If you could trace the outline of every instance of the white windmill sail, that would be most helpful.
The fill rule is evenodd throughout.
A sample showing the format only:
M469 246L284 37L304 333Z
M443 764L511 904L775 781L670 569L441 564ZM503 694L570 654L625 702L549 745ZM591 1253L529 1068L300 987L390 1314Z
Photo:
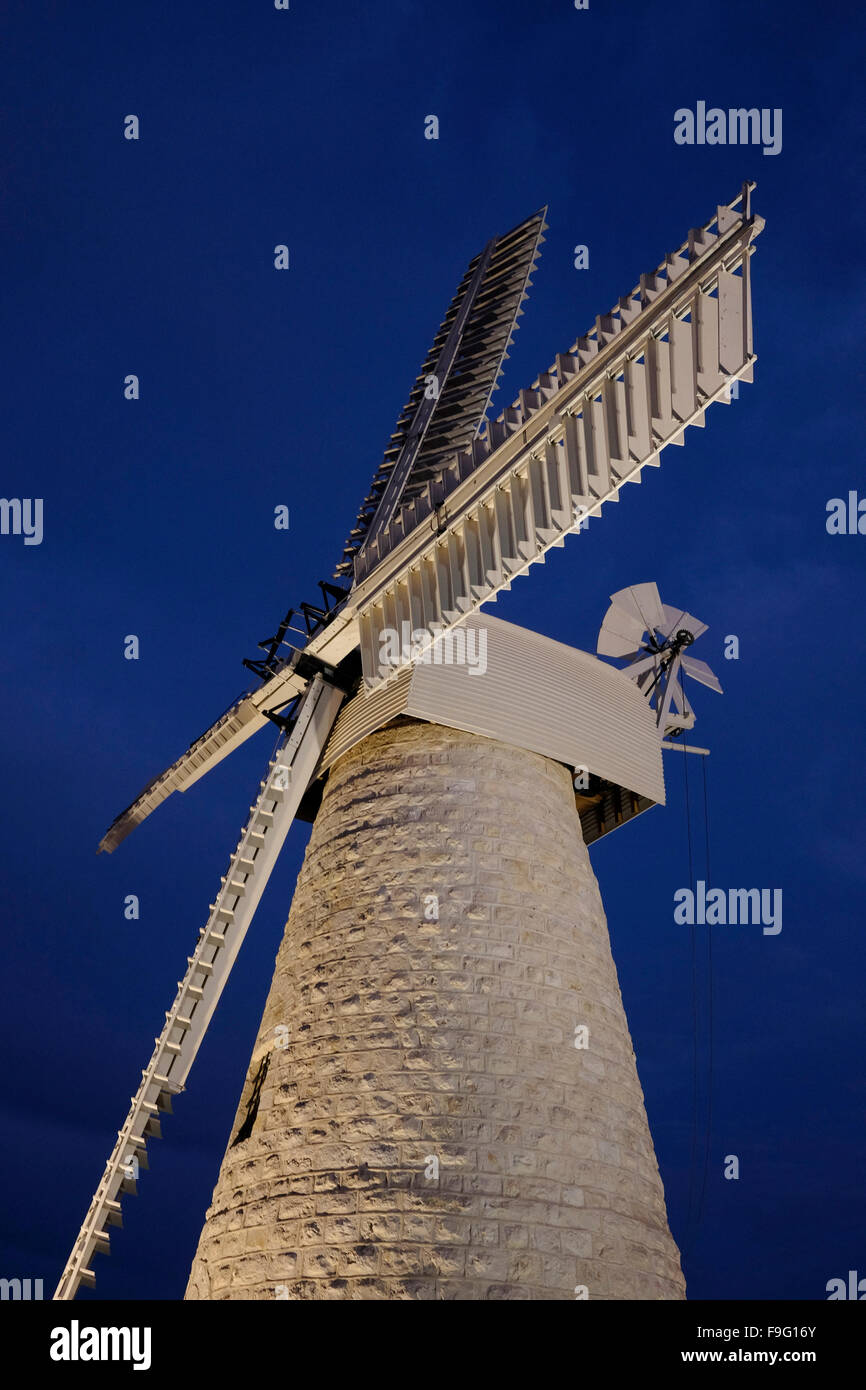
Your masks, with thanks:
M693 679L718 693L723 693L721 685L718 679L706 663L700 660L684 654L680 657L683 671Z
M120 1196L136 1191L135 1180L139 1168L147 1166L146 1140L160 1135L159 1113L171 1110L171 1097L181 1092L304 793L314 773L345 694L316 675L310 686L291 736L275 756L210 911L162 1029L109 1159L53 1298L59 1302L73 1299L81 1283L92 1287L96 1278L89 1265L94 1253L109 1253L109 1225L121 1225Z
M285 670L273 676L257 690L240 695L208 730L192 743L184 754L149 783L128 807L117 816L98 845L99 852L112 852L122 840L174 791L185 791L250 737L268 724L267 710L278 710L307 688L307 680L288 665Z
M664 621L664 611L654 582L629 587L611 597L611 606L604 619L597 643L597 654L612 657L628 657L633 660L640 650L644 633L659 627Z
M439 476L443 465L459 448L470 446L482 426L521 316L544 237L546 208L542 208L510 231L492 240L470 263L425 359L335 570L337 578L353 574L360 556L367 567L366 544L390 522L398 506L426 493ZM269 675L259 688L243 693L176 761L151 781L115 819L98 846L100 851L110 852L174 791L185 791L268 722L266 711L277 711L306 688L307 679L298 672L298 653L279 670ZM330 623L307 641L302 651L334 667L358 645L357 617L353 614Z
M540 377L442 472L440 480L411 502L367 547L350 604L359 621L364 678L368 688L396 676L402 664L381 656L385 634L409 623L416 656L511 583L609 502L617 501L623 483L640 481L641 468L656 463L667 444L682 444L688 425L703 425L707 406L727 399L731 379L751 380L753 368L749 260L764 221L751 215L748 183L740 195L646 276Z
M359 577L369 571L367 550L392 519L400 506L425 493L428 485L437 481L443 466L460 448L468 448L485 423L486 412L515 334L544 236L546 207L541 209L509 232L490 241L470 263L421 368L347 542L335 575Z

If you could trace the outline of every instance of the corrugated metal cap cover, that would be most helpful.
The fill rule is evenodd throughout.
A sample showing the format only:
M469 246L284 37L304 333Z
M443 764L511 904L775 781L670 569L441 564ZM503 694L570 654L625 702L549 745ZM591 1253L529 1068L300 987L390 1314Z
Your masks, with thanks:
M394 681L380 686L371 691L362 686L359 694L345 703L336 721L322 758L321 766L325 771L361 740L404 713L412 675L412 668L405 668Z
M323 759L325 768L361 739L401 713L526 748L571 766L585 766L589 772L663 805L665 800L661 746L653 714L645 698L622 672L587 653L486 614L474 614L461 627L475 630L475 636L462 638L472 662L447 664L447 647L441 664L417 662L399 684L358 693L341 712ZM462 655L458 631L451 634L451 657Z

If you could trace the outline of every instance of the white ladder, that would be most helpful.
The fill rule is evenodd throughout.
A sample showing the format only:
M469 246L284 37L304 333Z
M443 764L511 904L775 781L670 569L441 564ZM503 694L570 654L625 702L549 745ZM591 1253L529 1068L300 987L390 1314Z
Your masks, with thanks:
M122 1226L120 1198L123 1193L135 1194L139 1168L147 1168L146 1139L161 1136L159 1114L171 1111L171 1097L181 1092L251 921L305 791L315 771L345 693L316 675L308 688L291 735L275 755L216 898L188 966L140 1084L53 1297L55 1301L72 1300L81 1284L93 1288L96 1277L89 1266L93 1253L109 1253L108 1225Z

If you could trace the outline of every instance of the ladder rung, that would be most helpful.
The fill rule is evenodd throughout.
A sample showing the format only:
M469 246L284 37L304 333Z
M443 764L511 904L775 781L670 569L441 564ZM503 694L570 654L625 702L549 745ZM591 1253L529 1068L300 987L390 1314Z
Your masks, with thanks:
M212 975L213 971L213 964L194 957L188 957L188 963L201 971L206 976ZM205 929L201 929L199 933L202 937L205 933Z
M121 1206L119 1202L112 1200L108 1200L103 1203L107 1214L107 1221L112 1225L118 1228L123 1227Z

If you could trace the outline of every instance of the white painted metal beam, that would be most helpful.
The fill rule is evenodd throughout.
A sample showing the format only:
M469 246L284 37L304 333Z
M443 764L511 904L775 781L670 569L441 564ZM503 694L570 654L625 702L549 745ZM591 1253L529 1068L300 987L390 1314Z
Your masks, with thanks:
M508 585L607 503L615 501L624 482L639 482L643 467L656 463L667 444L682 444L687 426L703 426L706 407L728 399L732 379L751 379L753 361L748 265L752 241L764 224L743 210L719 209L715 229L701 228L608 315L597 318L594 334L580 340L491 427L492 451L474 470L454 464L458 474L466 474L432 517L384 554L377 568L353 592L343 618L357 611L365 683L370 688L395 676L400 666L382 659L384 635L406 614L423 637L412 644L416 657ZM410 596L431 567L437 579L438 607L416 625Z
M290 738L275 756L217 895L170 1010L142 1079L54 1295L55 1301L73 1300L81 1282L91 1287L96 1280L89 1265L95 1251L109 1252L108 1224L121 1224L119 1199L123 1193L135 1193L137 1169L147 1166L146 1137L159 1137L158 1112L171 1109L170 1098L182 1091L210 1021L304 793L314 774L345 693L316 676L309 688Z

